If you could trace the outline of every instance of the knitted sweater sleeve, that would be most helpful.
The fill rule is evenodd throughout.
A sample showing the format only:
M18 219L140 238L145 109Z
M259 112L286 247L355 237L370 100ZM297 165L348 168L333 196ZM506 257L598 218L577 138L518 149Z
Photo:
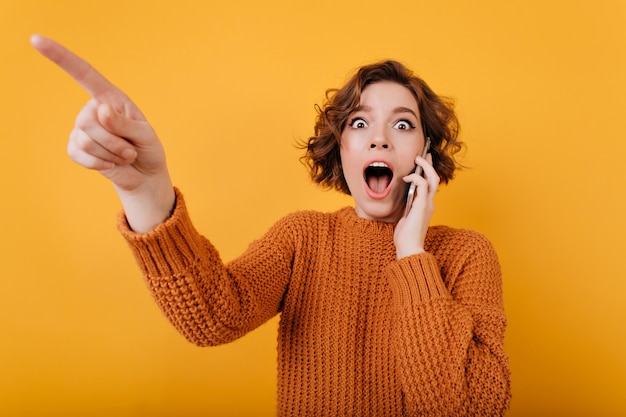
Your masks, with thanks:
M170 218L153 230L144 234L138 234L129 229L124 214L120 215L118 227L127 241L144 276L147 285L158 306L177 330L191 342L201 346L215 345L230 342L259 326L277 313L290 275L292 246L289 237L289 230L278 223L261 239L252 243L244 255L228 264L223 263L218 252L209 240L200 235L192 225L181 193L177 190L176 206Z
M443 279L434 254L426 253L405 258L391 264L387 270L392 290L396 317L392 343L396 358L397 373L402 385L407 415L432 416L502 416L508 408L510 400L510 376L508 359L504 351L504 337L506 322L503 299L501 271L495 251L487 239L474 232L462 231L462 237L453 239L458 244L447 251L454 252L452 265Z

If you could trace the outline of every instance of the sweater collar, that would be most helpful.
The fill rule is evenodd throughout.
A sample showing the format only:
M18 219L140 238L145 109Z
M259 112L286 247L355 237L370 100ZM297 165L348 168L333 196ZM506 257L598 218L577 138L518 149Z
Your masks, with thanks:
M379 221L366 219L359 217L356 213L353 207L346 207L337 211L338 218L350 229L353 229L355 232L375 236L393 236L396 224L394 223L387 223Z

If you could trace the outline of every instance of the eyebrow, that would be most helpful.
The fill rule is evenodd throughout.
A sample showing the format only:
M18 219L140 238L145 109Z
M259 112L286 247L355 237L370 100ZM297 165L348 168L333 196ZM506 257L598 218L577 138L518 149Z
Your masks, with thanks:
M411 113L415 118L419 120L419 118L415 112L411 109L403 106L400 106L393 109L393 113L395 114L400 113ZM360 105L355 108L354 112L365 111L363 112L368 112L372 110L373 109L369 106L365 105Z

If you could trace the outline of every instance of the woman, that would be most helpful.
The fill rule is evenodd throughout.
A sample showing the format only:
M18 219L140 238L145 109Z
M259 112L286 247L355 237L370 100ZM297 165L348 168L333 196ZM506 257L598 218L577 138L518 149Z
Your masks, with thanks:
M171 185L162 146L152 128L129 98L80 58L53 41L36 35L31 41L38 50L74 77L93 98L80 112L67 149L73 160L86 168L97 170L112 181L125 208L118 225L131 247L154 298L170 321L188 340L202 346L228 343L280 313L278 353L278 415L321 415L380 416L425 415L503 415L510 403L510 374L503 343L506 322L503 304L501 270L490 241L476 232L429 225L433 210L433 199L440 181L449 182L456 168L453 155L460 147L453 108L398 62L388 61L364 67L341 89L330 92L315 124L315 135L307 141L305 158L315 182L352 195L355 205L333 213L299 212L284 217L234 261L223 264L215 247L192 227L182 193ZM417 186L417 195L405 217L408 183ZM427 132L432 144L429 156L422 158ZM413 172L416 165L423 169L424 177Z

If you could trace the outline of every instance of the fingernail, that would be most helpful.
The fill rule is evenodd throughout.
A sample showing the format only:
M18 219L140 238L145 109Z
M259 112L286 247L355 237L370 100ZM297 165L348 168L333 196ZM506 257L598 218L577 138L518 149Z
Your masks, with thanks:
M107 104L105 103L100 105L101 108L102 116L106 118L110 117L111 112L110 111L110 106Z
M130 160L134 160L136 156L136 151L133 149L128 148L130 149L125 149L122 153L122 157L125 159Z

